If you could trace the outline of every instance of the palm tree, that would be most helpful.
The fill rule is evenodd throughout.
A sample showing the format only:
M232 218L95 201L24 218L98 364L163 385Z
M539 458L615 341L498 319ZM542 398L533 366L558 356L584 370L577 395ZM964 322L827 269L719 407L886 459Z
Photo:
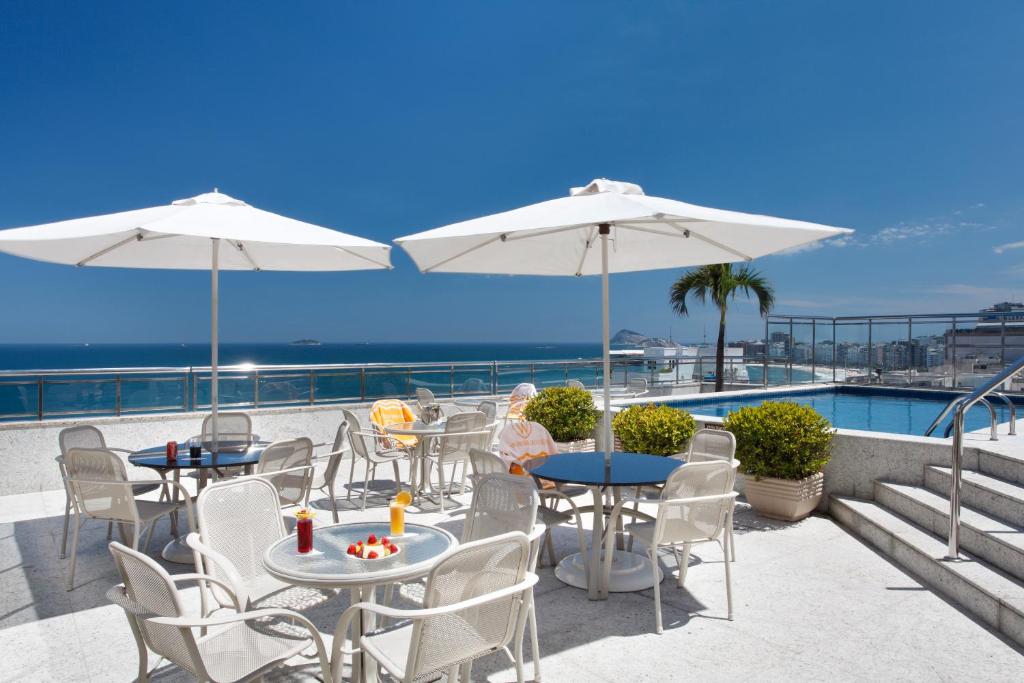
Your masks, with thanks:
M762 317L767 316L774 304L774 289L758 271L745 264L734 270L731 263L701 266L682 275L670 288L670 301L674 311L683 316L688 315L687 297L691 295L704 304L708 298L719 310L720 316L716 355L715 391L722 391L724 382L724 355L728 301L735 298L741 290L749 299L752 293L756 296Z

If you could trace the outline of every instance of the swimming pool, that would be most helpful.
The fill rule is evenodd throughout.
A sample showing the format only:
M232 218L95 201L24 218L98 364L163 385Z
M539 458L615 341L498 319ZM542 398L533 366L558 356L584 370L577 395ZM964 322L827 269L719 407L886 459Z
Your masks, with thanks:
M729 397L705 395L670 400L663 403L700 415L723 417L739 407L758 405L768 400L793 402L808 405L824 416L836 427L881 432L912 435L922 435L935 418L952 398L961 394L940 391L848 386L836 386L822 389L783 393L766 392L755 395ZM965 423L968 431L985 428L989 423L988 410L979 404L968 413ZM1000 422L1006 422L1010 417L1006 406L994 402ZM942 437L948 419L931 436Z

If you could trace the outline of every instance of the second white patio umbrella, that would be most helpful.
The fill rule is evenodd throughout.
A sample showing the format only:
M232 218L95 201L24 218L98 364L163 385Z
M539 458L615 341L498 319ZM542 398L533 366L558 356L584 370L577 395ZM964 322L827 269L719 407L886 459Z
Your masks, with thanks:
M569 196L458 223L396 239L423 272L586 276L602 275L602 316L604 415L603 438L606 459L611 449L610 390L610 358L608 276L612 273L684 267L749 260L853 231L824 225L704 207L647 195L636 184L598 179L584 187L572 189Z
M78 266L202 270L211 271L211 411L214 417L212 425L214 448L218 440L216 415L218 408L218 274L220 270L274 271L340 271L390 268L390 246L264 211L216 191L162 206L0 231L0 251L30 259Z

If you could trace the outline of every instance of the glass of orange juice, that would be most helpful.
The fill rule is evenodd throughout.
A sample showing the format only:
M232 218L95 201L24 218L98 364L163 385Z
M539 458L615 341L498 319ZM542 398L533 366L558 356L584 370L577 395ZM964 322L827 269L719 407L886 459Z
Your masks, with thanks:
M405 509L407 505L411 503L411 495L406 491L401 491L389 505L390 519L390 530L392 536L399 536L404 535L405 521Z

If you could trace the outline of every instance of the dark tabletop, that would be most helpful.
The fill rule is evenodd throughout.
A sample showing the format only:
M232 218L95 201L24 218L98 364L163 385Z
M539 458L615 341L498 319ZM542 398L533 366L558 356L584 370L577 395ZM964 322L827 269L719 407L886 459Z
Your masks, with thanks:
M611 453L611 469L606 471L604 453L585 453L563 454L548 457L543 464L530 470L531 475L556 482L587 485L634 486L659 484L664 483L671 472L684 463L679 460L666 457L644 454L617 452Z
M168 462L166 456L166 444L160 446L138 451L128 457L129 462L137 466L161 469L186 469L213 468L252 465L257 463L267 443L248 444L227 442L222 443L216 454L212 453L204 446L200 458L194 459L190 457L187 442L178 443L178 453L175 462Z

